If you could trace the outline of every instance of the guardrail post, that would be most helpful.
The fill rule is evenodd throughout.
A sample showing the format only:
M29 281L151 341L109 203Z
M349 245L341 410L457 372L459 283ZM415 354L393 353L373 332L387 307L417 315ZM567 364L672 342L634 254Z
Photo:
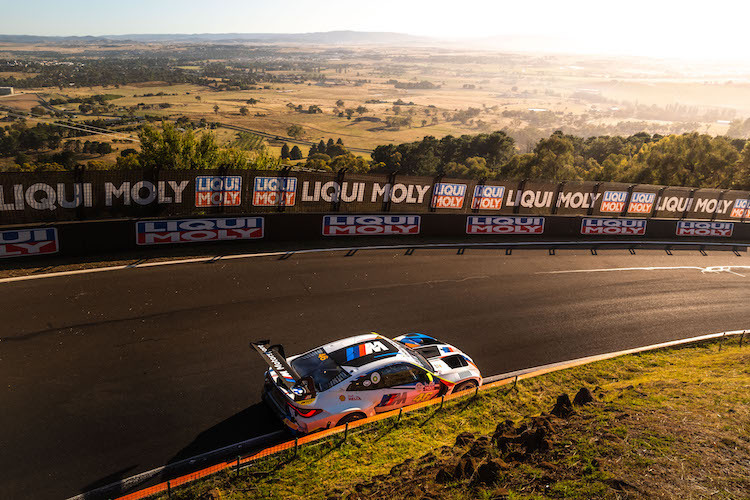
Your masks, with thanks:
M517 390L518 376L519 375L516 375L514 381L513 389L516 390Z
M336 181L339 187L339 193L336 197L332 202L331 208L332 212L339 212L340 210L341 200L343 192L343 184L346 172L349 169L345 167L338 170L336 177Z
M445 398L444 394L442 397L441 395L441 401L440 405L439 410L442 410L443 408Z
M567 181L563 181L558 184L558 185L556 189L551 208L551 213L552 215L556 215L558 210L558 203L559 197Z
M349 425L348 421L345 426L345 430L344 437L343 441L346 442L348 434Z
M632 195L633 191L637 184L632 184L628 187L627 194L627 198L626 202L623 206L623 208L619 215L623 217L625 217L627 214L632 197Z
M650 216L652 219L656 214L657 210L662 198L664 193L666 189L666 187L661 187L655 198L654 202Z
M398 170L392 172L388 175L387 184L389 186L387 194L383 199L382 212L390 212L391 206L391 195L398 171Z
M686 207L681 217L680 218L681 220L686 218L689 212L692 207L692 203L696 189L691 189L689 195L688 204L687 202Z
M236 461L236 473L237 477L239 477L240 471L240 457L238 454Z
M724 332L721 338L721 340L719 346L719 352L721 352L724 341L726 336L726 332Z
M171 498L171 484L168 480L167 482L167 492L168 498Z
M400 423L403 411L403 407L399 409L399 413L397 419L397 423Z
M745 331L744 329L741 335L739 347L742 348L743 344L744 337L745 333Z
M519 182L517 189L516 195L515 204L513 208L513 213L516 214L520 213L520 202L528 179L525 178Z
M430 212L434 212L437 210L436 209L433 202L435 198L435 188L437 184L441 182L445 174L441 173L434 178L431 193L430 206L429 204L428 211Z
M594 208L596 197L599 191L599 189L602 183L600 182L599 182L595 184L591 194L591 202L589 207L587 213L588 216L592 216L594 211Z
M296 457L298 453L298 438L299 437L295 436L295 440L294 455Z

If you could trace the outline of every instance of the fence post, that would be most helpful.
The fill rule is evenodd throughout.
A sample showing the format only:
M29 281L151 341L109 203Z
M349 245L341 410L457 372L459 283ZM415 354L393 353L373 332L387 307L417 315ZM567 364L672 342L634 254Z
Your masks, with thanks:
M445 395L441 396L441 401L440 405L439 410L442 410L443 408L445 396L443 396Z
M558 208L558 201L561 193L566 183L566 181L561 181L558 185L552 203L551 210L551 214L553 215L557 214Z
M721 338L719 346L719 352L721 352L724 341L726 336L726 332L724 332Z
M349 422L347 422L345 426L345 430L344 437L343 441L346 442L348 434L349 424Z
M168 480L167 482L167 490L168 498L171 498L171 484Z
M237 477L239 477L240 471L240 457L238 454L236 461L236 473Z
M341 200L343 192L343 183L348 167L343 167L337 171L336 180L339 187L339 192L337 196L333 199L331 208L332 212L339 212L340 208Z
M298 454L298 438L299 437L295 436L295 441L294 454L295 458Z
M713 213L711 217L711 221L715 220L718 214L718 210L725 195L726 191L727 190L722 190L719 195L719 196L717 200L718 202L716 208Z
M596 197L599 191L599 189L602 183L601 182L597 182L594 186L592 191L591 194L591 202L589 207L587 213L588 216L592 216L594 211L594 207L596 199Z
M390 173L387 180L388 190L386 194L383 199L382 212L390 212L391 206L391 195L393 187L395 184L396 177L399 171L397 170Z
M680 218L681 220L686 218L688 214L692 207L692 203L696 189L691 189L689 195L688 204L687 202L686 207L681 217Z
M442 180L444 176L444 174L440 173L434 178L431 193L430 206L429 204L428 211L431 212L435 212L436 208L434 207L435 193L435 189L436 185L440 183Z
M400 422L402 415L403 411L403 407L399 409L399 415L398 413L397 423L401 423Z
M745 330L744 329L741 335L739 347L742 348L745 332Z
M524 190L528 179L522 179L519 183L517 190L515 204L513 208L513 213L516 214L520 213L520 203L522 196Z

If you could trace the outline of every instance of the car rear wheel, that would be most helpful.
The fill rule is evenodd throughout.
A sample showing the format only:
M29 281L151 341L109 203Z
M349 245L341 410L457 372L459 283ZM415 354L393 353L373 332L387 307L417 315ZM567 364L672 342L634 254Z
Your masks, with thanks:
M340 426L345 425L352 422L366 418L365 414L357 412L355 413L349 414L341 418L335 426Z
M478 385L478 382L474 380L470 380L462 382L456 386L453 392L454 393L466 391L475 389Z

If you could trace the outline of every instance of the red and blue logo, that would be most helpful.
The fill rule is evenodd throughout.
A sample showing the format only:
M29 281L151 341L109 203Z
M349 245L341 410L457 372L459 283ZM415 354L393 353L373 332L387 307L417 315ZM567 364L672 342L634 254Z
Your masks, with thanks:
M322 234L326 236L348 236L371 235L408 235L419 234L421 218L420 216L400 215L377 216L373 215L328 215L323 218Z
M296 198L297 179L293 177L255 177L254 181L253 200L253 206L295 206Z
M633 236L640 235L645 235L647 223L646 219L616 219L594 218L585 218L582 220L581 231L581 235L629 235Z
M678 221L676 231L676 235L681 236L714 237L731 237L733 233L734 223L730 222L689 221Z
M436 183L434 188L431 205L434 208L441 208L460 209L462 208L466 192L467 186L466 184L445 183Z
M57 228L36 228L34 229L24 229L0 231L0 258L5 258L23 256L30 256L57 253L59 250Z
M647 214L652 212L656 194L655 193L633 192L631 196L628 209L628 213Z
M467 216L466 234L542 234L544 231L544 217L502 217L480 216Z
M264 237L264 217L238 217L236 218L219 218L141 221L136 222L136 244L141 245L147 245L177 243L186 243L208 241L260 239Z
M505 186L499 186L477 185L474 190L471 208L475 210L501 210L505 190Z
M241 196L242 176L196 176L195 203L195 207L228 206L239 206L241 203Z
M600 211L606 213L619 213L623 211L628 194L627 191L605 191L603 195Z
M750 217L750 200L746 199L736 199L733 208L730 215L733 218L746 218Z

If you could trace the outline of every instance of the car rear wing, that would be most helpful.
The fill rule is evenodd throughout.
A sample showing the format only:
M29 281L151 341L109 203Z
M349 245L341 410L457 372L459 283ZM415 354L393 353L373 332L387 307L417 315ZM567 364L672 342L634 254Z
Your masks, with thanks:
M278 376L278 380L288 391L294 395L295 402L314 398L316 393L312 377L301 377L292 366L287 363L283 347L279 344L270 345L270 340L259 340L259 341L249 343L258 353L266 363Z

